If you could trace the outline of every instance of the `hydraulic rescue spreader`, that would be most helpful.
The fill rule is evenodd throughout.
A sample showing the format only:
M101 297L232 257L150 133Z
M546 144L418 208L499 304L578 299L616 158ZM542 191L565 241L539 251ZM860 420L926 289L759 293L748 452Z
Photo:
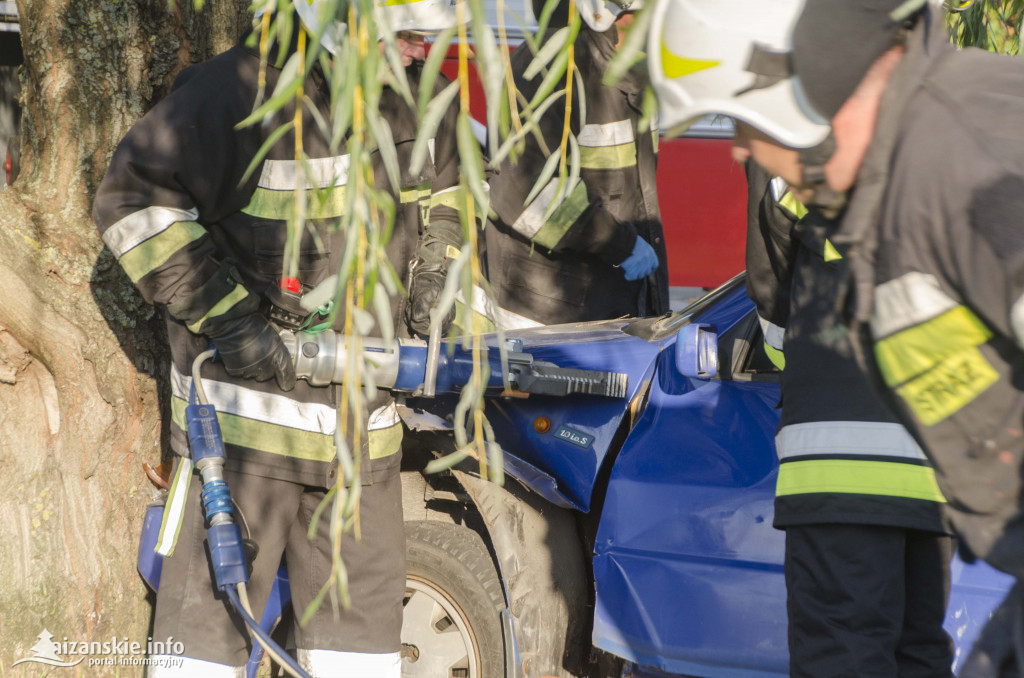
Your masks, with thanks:
M361 340L363 355L371 369L372 380L378 387L425 397L460 391L471 379L474 364L472 351L454 340L443 347L439 340L396 339L387 344L380 338L366 337ZM522 352L522 341L509 338L504 355L496 346L484 347L488 378L487 389L511 393L560 396L572 394L587 394L621 398L628 393L628 374L560 367L548 362L535 360L531 354ZM317 386L344 382L349 362L346 336L332 332L309 333L285 331L280 335L294 358L297 376Z

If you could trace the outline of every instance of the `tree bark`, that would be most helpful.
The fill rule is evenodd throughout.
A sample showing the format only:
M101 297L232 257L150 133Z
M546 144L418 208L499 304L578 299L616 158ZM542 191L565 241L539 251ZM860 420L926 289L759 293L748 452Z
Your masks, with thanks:
M18 0L25 64L22 70L22 170L15 183L0 194L0 517L0 665L5 671L16 660L28 657L45 627L57 641L108 641L114 636L146 644L150 615L147 593L134 567L143 512L153 492L140 464L161 462L165 429L161 407L167 396L167 358L158 314L139 297L97 235L90 216L92 198L118 140L140 116L166 93L180 69L226 49L249 27L248 0L208 0L200 12L187 0L173 4L161 0ZM97 667L88 675L137 675L139 668Z

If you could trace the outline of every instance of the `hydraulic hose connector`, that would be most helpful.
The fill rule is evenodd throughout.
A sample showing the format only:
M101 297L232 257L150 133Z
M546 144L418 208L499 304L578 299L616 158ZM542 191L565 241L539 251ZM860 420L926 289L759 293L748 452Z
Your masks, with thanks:
M192 459L203 479L202 498L204 513L208 523L207 535L216 582L221 591L231 585L246 582L248 577L244 550L239 528L232 517L234 511L228 486L223 477L223 472L226 456L215 408L208 404L191 404L186 409L186 419Z

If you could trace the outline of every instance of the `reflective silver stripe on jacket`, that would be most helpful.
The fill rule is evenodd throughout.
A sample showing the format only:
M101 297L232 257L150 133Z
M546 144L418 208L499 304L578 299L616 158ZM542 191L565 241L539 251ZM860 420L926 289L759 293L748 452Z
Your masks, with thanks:
M532 239L546 223L544 216L556 196L559 180L557 177L550 181L524 210L512 225L513 229L528 239ZM570 195L567 189L564 194Z
M783 351L785 328L775 324L759 316L757 317L761 326L765 342L771 347L779 351Z
M577 141L581 147L604 147L615 146L634 142L635 139L631 123L628 119L614 122L601 124L586 124L577 136Z
M174 208L153 206L134 212L115 223L102 234L103 241L115 256L119 259L126 253L141 243L161 233L177 222L197 221L199 212L195 208L187 210Z
M252 390L235 384L204 379L203 383L209 401L220 413L231 414L280 426L332 436L336 429L336 416L334 407L326 404L298 402L286 396ZM172 364L171 377L172 395L189 402L192 378L181 373Z
M916 442L900 424L883 422L825 421L788 425L782 428L776 436L776 447L780 460L811 455L856 455L890 457L924 461L926 457Z
M299 189L309 190L313 188L323 188L346 185L352 156L346 155L312 159L302 163L304 183L298 186ZM272 190L295 190L299 166L295 161L277 160L266 160L258 184L260 188Z
M373 411L370 415L367 427L367 431L372 431L386 429L399 424L401 420L395 402L391 402Z
M958 303L942 291L938 281L933 275L917 272L911 272L876 286L874 310L871 325L874 336L880 339L925 322L957 307Z

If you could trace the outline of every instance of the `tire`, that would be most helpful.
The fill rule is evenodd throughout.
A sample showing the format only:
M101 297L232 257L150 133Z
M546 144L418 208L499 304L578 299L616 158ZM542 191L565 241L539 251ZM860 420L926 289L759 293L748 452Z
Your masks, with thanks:
M467 528L452 524L428 521L405 523L407 543L407 577L402 635L402 678L501 678L504 674L504 646L500 615L505 606L502 588L489 553L480 536Z

